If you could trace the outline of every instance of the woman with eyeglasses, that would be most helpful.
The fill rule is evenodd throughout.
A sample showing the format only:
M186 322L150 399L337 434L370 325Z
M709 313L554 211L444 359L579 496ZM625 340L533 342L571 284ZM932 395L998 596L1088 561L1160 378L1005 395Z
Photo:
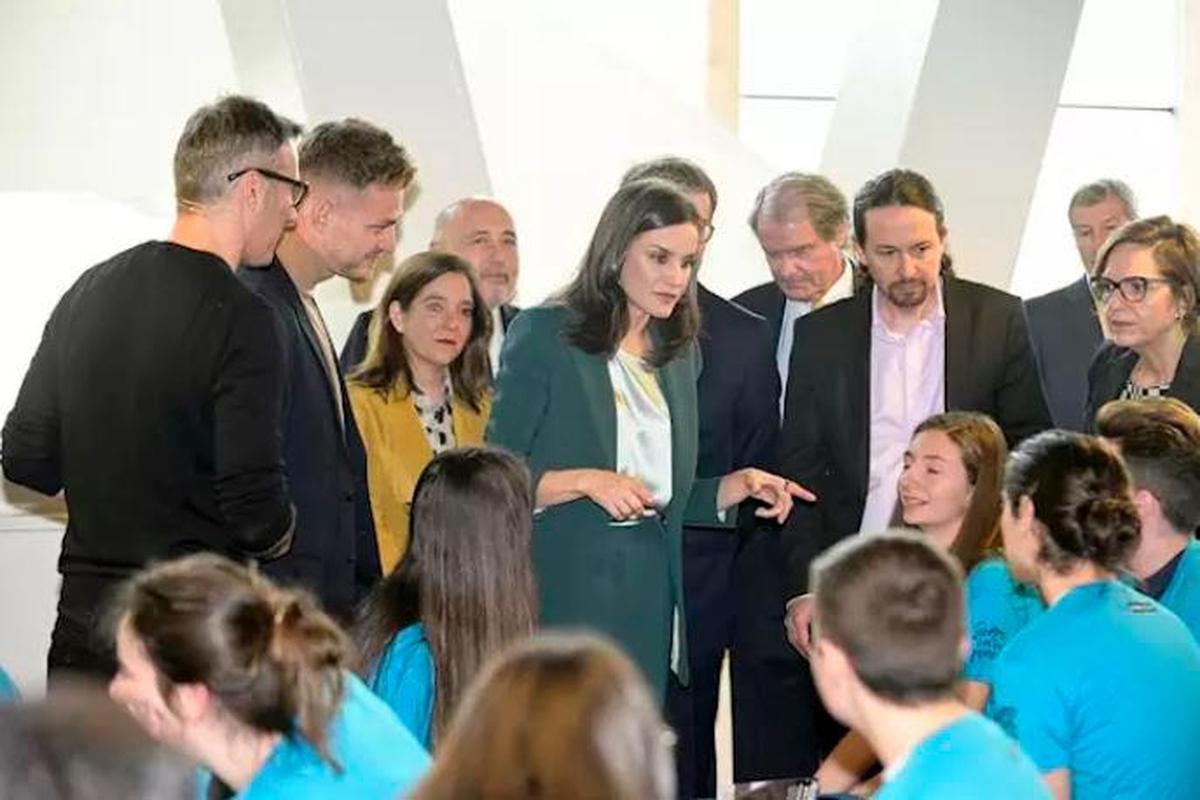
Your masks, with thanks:
M1165 396L1176 397L1195 409L1200 409L1200 339L1193 335L1197 330L1197 302L1200 295L1200 240L1193 229L1164 215L1131 222L1116 231L1101 249L1091 282L1107 341L1095 354L1089 372L1088 402L1085 418L1089 432L1094 430L1096 411L1109 400Z

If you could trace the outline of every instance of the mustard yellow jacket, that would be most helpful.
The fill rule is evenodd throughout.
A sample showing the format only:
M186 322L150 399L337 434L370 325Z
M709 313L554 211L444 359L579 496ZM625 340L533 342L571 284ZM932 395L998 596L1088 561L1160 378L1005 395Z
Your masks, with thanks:
M434 457L411 397L393 389L384 394L375 389L350 382L347 389L367 455L367 475L380 561L384 576L389 574L406 552L408 544L410 511L416 482L424 468ZM454 434L457 447L482 445L492 397L488 394L482 398L480 411L476 412L463 400L456 396L451 401Z

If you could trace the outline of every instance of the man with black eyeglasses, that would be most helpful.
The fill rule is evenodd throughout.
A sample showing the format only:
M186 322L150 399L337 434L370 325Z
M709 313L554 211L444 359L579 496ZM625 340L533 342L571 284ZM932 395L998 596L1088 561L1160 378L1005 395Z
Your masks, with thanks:
M62 585L48 661L51 683L71 672L107 679L116 670L103 622L109 598L122 581L149 562L207 549L239 559L274 559L289 550L295 519L284 478L280 442L280 418L284 388L282 334L272 310L233 275L242 263L268 263L307 188L298 178L293 140L301 129L256 100L230 95L195 112L186 123L174 157L177 216L168 239L139 244L84 272L55 307L3 430L2 467L6 478L50 496L64 490L69 516L59 564Z
M275 259L268 267L240 269L238 277L273 307L284 327L286 385L282 433L286 477L297 512L295 541L289 554L263 568L275 580L308 588L320 598L325 608L346 623L352 620L355 607L382 575L368 493L366 457L326 325L313 293L317 285L337 275L353 281L368 279L377 260L391 255L396 247L406 192L416 172L404 148L386 131L363 120L349 119L315 125L301 140L298 150L300 174L312 190L299 208L295 225L284 234Z

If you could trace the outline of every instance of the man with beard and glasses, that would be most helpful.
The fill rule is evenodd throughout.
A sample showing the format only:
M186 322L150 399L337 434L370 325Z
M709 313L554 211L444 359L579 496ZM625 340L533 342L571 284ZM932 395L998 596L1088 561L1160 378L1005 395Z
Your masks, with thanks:
M895 169L871 179L858 193L853 203L854 249L869 281L851 298L814 311L797 322L791 361L779 462L781 474L812 489L820 499L816 504L797 504L781 535L789 582L788 637L803 654L809 653L812 604L807 587L811 560L834 543L857 532L887 529L894 514L904 451L917 425L928 416L948 410L979 411L995 418L1011 446L1051 425L1030 345L1021 300L1004 292L954 277L947 248L943 206L929 180L914 171ZM811 705L824 746L832 746L838 726L828 725L814 692Z

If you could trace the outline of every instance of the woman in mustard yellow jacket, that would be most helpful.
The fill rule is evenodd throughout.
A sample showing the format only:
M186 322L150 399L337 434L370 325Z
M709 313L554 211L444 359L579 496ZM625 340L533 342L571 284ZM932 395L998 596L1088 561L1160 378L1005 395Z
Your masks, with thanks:
M457 446L482 445L491 402L489 361L490 316L479 295L468 264L454 255L426 251L407 258L396 271L371 321L367 357L350 376L348 393L367 453L369 489L383 574L389 574L407 549L409 512L416 481L434 454Z

